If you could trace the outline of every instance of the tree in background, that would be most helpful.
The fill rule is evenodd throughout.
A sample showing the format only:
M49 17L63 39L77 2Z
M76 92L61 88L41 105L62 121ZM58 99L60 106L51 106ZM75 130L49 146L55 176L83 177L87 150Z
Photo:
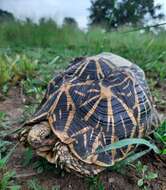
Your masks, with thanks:
M0 22L9 21L13 21L14 19L14 18L13 14L6 11L0 9Z
M161 5L154 5L154 0L91 0L90 15L89 17L90 21L90 25L104 25L108 28L112 28L111 27L115 28L119 26L124 25L140 26L144 25L145 19L146 16L150 19L162 19L165 15L159 12L160 8L161 10Z
M78 24L76 20L74 18L70 17L65 17L63 21L63 25L68 25L78 28Z

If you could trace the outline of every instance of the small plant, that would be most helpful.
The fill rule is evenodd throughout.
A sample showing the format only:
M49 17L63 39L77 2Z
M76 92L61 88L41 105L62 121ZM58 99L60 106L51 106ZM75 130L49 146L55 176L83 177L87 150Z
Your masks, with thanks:
M54 186L50 189L53 190L60 190L60 186Z
M28 147L24 152L23 156L23 160L22 164L23 166L27 166L31 163L33 155L33 153L32 149Z
M5 63L5 61L1 56L0 59L0 87L1 87L8 82L11 76L10 77L10 73L9 64L8 65L6 61Z
M37 179L33 179L33 180L28 181L28 189L31 190L48 190L44 187L42 187ZM50 189L53 190L59 190L61 189L57 186L54 186Z
M32 79L28 78L27 80L21 81L21 85L25 94L28 96L34 97L38 102L41 101L41 100L43 96L43 88L42 90L43 85L42 81L40 81L36 79ZM45 85L44 87L46 87Z
M104 190L105 189L103 184L99 177L100 176L96 176L94 177L88 177L86 178L86 182L88 186L88 190Z
M140 176L140 178L137 182L137 184L141 189L146 190L148 189L148 183L152 180L157 178L158 177L157 173L150 171L149 170L147 165L143 165L139 160L135 166L136 170Z
M5 119L6 113L5 112L1 112L0 110L0 122L1 122Z
M46 171L50 171L56 175L56 174L60 175L62 171L58 168L56 168L54 164L50 164L46 159L42 158L37 158L39 159L32 164L33 168L37 171L38 174L42 173Z
M28 181L28 186L29 190L44 190L46 189L42 187L39 183L37 179L33 179L33 180Z

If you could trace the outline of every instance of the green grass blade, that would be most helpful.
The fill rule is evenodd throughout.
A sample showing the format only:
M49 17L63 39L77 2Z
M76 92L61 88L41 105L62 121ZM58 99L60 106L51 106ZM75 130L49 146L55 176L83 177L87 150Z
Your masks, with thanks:
M11 179L15 174L15 172L11 171L9 171L5 173L0 181L0 189L2 190L6 190L8 186L8 184L9 184Z
M0 160L0 170L3 166L4 168L4 166L8 161L11 156L15 150L18 144L18 142L10 151L5 157Z
M115 169L120 168L130 163L131 163L145 155L152 150L151 149L150 147L149 149L136 153L134 153L129 156L125 159L115 164L117 165L114 166L109 167Z
M159 154L161 152L156 145L151 143L148 141L144 139L138 138L127 138L129 139L124 139L114 143L106 146L103 148L97 150L96 153L101 153L107 151L111 151L109 150L115 149L122 148L122 147L135 144L140 145L145 145L152 149L155 153Z

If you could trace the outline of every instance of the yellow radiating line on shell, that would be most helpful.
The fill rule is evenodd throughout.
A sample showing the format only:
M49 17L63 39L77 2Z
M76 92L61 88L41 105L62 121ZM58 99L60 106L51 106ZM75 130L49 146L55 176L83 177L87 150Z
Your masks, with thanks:
M101 75L104 79L104 74L103 73L100 65L99 60L96 60L95 65L96 63L96 67L98 79L100 79L100 73Z
M91 89L87 91L88 93L95 92L101 92L99 90L95 89Z
M111 69L115 69L116 67L116 65L108 59L105 57L103 57L103 62L111 68Z
M126 129L123 118L122 119L122 115L120 115L121 120L123 129L124 129L125 137L126 139L127 137L127 133Z
M92 101L100 96L101 95L96 95L98 96L95 96L90 99L86 101L82 104L79 106L81 107L86 105Z
M88 127L86 127L76 132L75 134L71 135L72 138L75 137L80 134L83 134L90 130L90 129L89 125Z
M124 153L123 149L120 149L123 155L126 156L129 151L130 151L131 147L131 145L128 145L127 149ZM123 129L124 127L125 134L125 138L127 138L127 133L126 129L123 118L121 117L123 116L120 116L122 123Z
M128 107L127 106L124 102L123 104L123 101L114 94L112 96L120 102L123 107L126 111L132 121L132 122L134 125L135 127L137 124L137 122L133 114L133 111Z
M111 143L112 145L115 141L115 123L113 113L112 105L111 101L111 97L110 96L107 100L108 104L108 113L107 111L108 117L107 132L109 131L108 125L109 127L110 125L109 126L110 123L110 119L112 123L111 127L112 131L111 138ZM115 160L115 157L116 151L117 150L113 149L111 151L112 160L112 164L114 164Z
M135 82L134 84L134 88L135 98L135 103L134 107L137 107L138 114L137 121L139 127L140 125L140 106L139 102L138 97L135 86Z
M39 111L43 109L48 102L48 100L49 100L60 90L57 90L54 94L50 96L47 100L42 106L40 109L35 115L37 115ZM40 118L48 114L48 112L45 112L43 113L29 121L30 122L34 122L32 121Z
M27 122L25 123L31 123L38 119L39 119L44 116L47 116L48 112L45 112L39 115L40 116L35 117ZM36 112L36 114L37 114L37 113Z
M50 112L53 113L58 103L61 96L63 92L64 91L60 91L55 101L51 107Z
M75 84L71 84L70 88L71 87L79 86L82 85L80 86L86 85L90 85L95 81L91 80L89 80L85 82L80 82Z
M84 72L86 68L89 63L88 61L87 63L85 63L82 69L81 70L81 71L78 76L81 76L83 72Z
M85 94L76 90L74 92L79 95L81 96L85 96Z
M107 98L107 108L108 106L107 111L107 132L109 132L110 122L112 118L113 120L113 115L112 106L110 100L111 102L111 97L109 98Z
M66 133L69 128L74 117L76 110L75 106L70 95L69 96L69 92L68 91L66 95L67 99L67 107L69 111L70 104L72 106L72 110L70 111L65 125L64 130Z
M113 85L110 85L111 89L113 87L117 87L122 85L123 84L129 79L131 78L129 77L126 78L121 82L117 84ZM127 84L128 86L128 83Z
M100 97L96 102L94 105L86 115L85 117L85 121L87 121L91 116L91 114L92 116L94 112L102 98Z

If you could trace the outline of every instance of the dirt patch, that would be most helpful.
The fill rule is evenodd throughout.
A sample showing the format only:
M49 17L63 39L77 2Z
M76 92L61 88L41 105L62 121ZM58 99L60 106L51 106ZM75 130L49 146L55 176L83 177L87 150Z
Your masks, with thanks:
M28 190L27 181L31 179L37 178L43 187L49 190L54 186L59 186L61 190L79 190L87 190L89 189L87 181L85 178L82 178L70 173L65 173L63 177L56 174L52 171L48 171L38 174L35 169L31 166L23 166L22 162L23 160L23 154L25 149L20 145L18 145L16 151L12 156L8 164L8 170L15 170L17 174L15 180L22 186L21 190ZM100 174L99 177L103 184L104 184L105 190L125 190L123 189L132 190L138 190L137 182L140 177L134 168L128 166L128 167L124 169L124 173L122 174L116 172L110 171L106 171ZM149 182L147 185L151 190L166 190L166 157L161 157L157 156L151 153L141 159L142 163L147 165L150 170L158 174L158 178ZM23 112L23 108L24 106L22 100L21 92L19 88L13 87L9 92L7 97L2 101L0 103L0 111L5 111L11 121L15 120L14 127L18 127L18 121L20 117ZM37 155L33 157L34 161L40 158ZM12 140L16 142L16 138Z
M23 111L23 104L21 94L21 89L16 87L12 87L9 91L6 97L3 96L3 101L0 101L0 110L1 112L5 112L10 119L11 121L15 121L18 120L21 115Z

